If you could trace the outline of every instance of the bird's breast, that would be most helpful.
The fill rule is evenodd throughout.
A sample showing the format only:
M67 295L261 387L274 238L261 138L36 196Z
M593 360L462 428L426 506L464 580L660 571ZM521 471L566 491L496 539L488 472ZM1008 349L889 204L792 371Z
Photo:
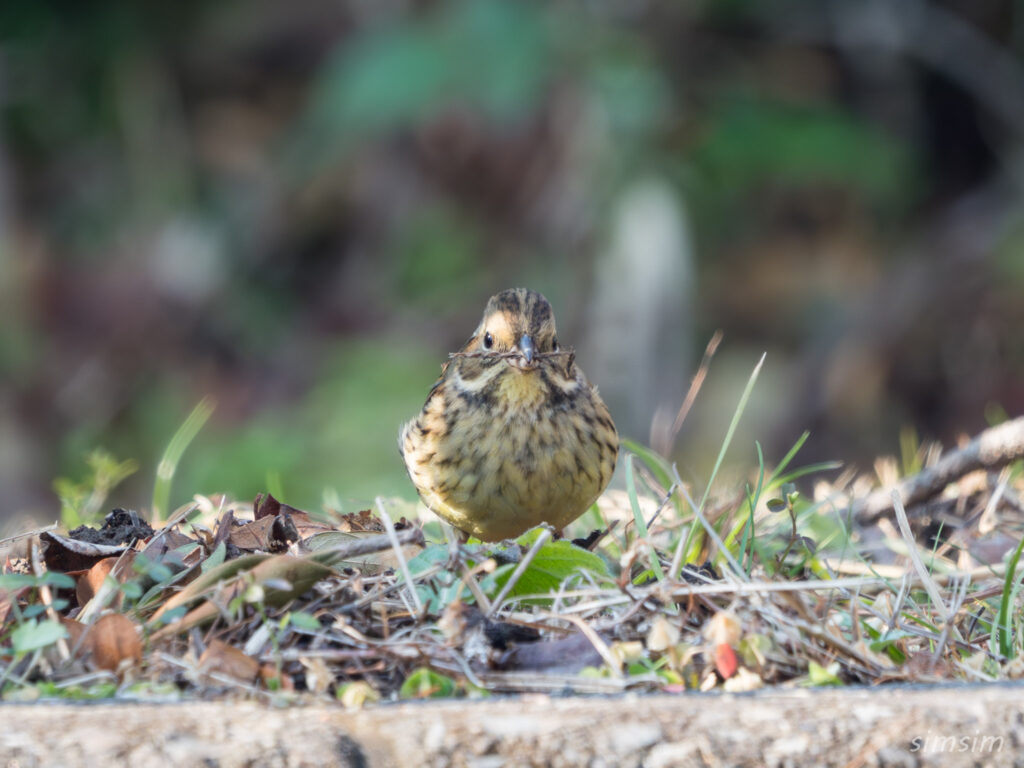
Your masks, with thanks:
M496 380L497 396L497 401L512 409L519 410L540 408L548 400L549 388L537 370L519 370L509 366Z

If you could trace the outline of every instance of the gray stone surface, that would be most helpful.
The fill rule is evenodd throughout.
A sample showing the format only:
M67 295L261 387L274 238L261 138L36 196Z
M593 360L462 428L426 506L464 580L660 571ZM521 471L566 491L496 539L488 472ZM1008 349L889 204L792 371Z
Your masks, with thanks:
M685 765L730 766L1024 766L1024 686L992 685L861 689L764 691L748 695L706 694L572 698L533 696L503 699L382 705L356 713L322 705L276 709L250 703L110 704L8 704L0 706L0 768L103 766L284 766L471 766L475 768L510 768L514 766L631 766L657 768Z

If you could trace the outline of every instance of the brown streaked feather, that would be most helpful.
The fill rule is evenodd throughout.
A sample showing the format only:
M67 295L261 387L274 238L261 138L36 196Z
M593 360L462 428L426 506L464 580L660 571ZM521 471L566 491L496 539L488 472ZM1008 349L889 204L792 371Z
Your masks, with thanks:
M618 433L602 400L575 363L571 350L558 350L553 312L543 295L524 289L512 289L492 296L473 336L443 368L418 417L401 427L398 445L414 484L429 509L464 531L486 540L511 538L544 521L561 528L579 516L595 501L610 480L618 452ZM518 341L524 333L532 336L536 352L534 364L516 364ZM492 347L485 349L484 337L492 339Z

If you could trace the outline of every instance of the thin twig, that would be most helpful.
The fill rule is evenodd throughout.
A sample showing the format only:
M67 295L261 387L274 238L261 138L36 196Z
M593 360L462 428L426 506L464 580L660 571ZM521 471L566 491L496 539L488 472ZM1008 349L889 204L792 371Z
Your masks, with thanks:
M43 533L53 531L58 527L56 523L55 523L23 533L17 534L4 538L0 538L0 548L25 538L33 538Z
M474 352L459 352L449 353L449 359L462 358L484 358L503 359L518 358L523 357L522 351L514 350L513 351L503 352L482 351ZM533 360L540 360L566 356L575 357L575 349L569 348L551 352L534 353Z
M886 515L893 509L892 495L897 492L905 505L910 506L921 502L941 492L948 484L975 470L1000 468L1024 456L1024 416L1015 419L985 430L964 447L948 454L932 466L887 488L876 490L865 498L853 502L852 511L855 518L863 522L874 522Z

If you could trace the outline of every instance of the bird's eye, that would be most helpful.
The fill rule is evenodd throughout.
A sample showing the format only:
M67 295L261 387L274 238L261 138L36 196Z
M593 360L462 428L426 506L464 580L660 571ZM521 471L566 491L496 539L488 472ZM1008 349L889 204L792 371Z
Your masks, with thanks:
M485 349L492 349L494 341L492 334L488 332L484 335L483 344Z
M553 341L553 345L552 350L556 353L559 349L559 344L556 338Z

